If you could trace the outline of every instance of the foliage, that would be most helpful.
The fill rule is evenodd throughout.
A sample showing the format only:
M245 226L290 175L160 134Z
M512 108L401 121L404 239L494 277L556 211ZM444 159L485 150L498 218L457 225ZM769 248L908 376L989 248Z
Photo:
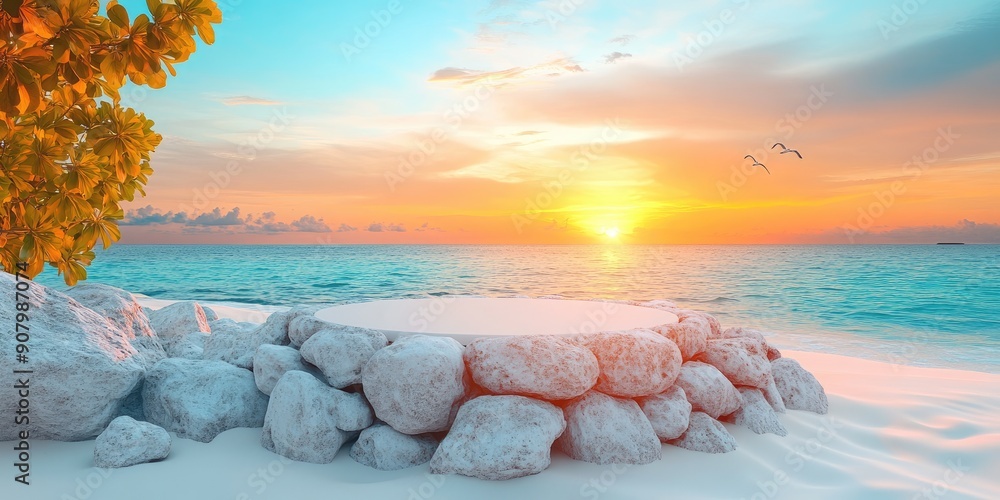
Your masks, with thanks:
M134 109L121 107L119 92L126 81L159 89L165 86L168 72L176 76L174 65L187 60L196 49L196 35L206 44L214 43L213 23L221 23L222 14L214 0L146 0L149 12L133 17L115 0L107 2L106 17L99 15L99 0L3 0L0 23L0 150L0 263L9 272L15 272L18 261L27 262L27 275L35 277L47 262L57 268L69 285L86 278L86 268L96 255L92 250L99 239L106 249L121 236L117 223L124 215L120 203L145 195L143 188L151 174L150 155L162 140L153 130L153 122Z

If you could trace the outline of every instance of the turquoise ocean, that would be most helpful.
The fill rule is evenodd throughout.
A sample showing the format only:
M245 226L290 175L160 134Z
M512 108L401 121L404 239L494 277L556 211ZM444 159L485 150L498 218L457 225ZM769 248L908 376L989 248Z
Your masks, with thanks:
M89 270L90 281L107 284L158 299L279 306L307 303L337 303L450 294L497 296L524 295L561 295L568 298L670 299L681 305L716 315L725 326L751 326L770 332L779 346L858 356L897 364L966 369L1000 373L1000 245L826 246L658 246L602 245L576 246L430 245L267 246L119 245L101 253ZM53 270L46 270L36 281L62 289L66 287Z

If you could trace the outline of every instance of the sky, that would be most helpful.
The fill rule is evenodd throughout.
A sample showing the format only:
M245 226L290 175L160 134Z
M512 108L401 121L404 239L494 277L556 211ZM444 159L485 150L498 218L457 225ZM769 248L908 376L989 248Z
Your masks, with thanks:
M164 89L126 88L122 104L144 111L165 138L155 154L147 196L125 207L124 243L498 243L515 244L610 243L719 244L1000 242L1000 1L725 0L702 2L547 0L296 2L284 5L258 0L218 0L225 16L214 45L201 47ZM144 1L122 1L132 16L144 8ZM802 154L778 154L777 141Z

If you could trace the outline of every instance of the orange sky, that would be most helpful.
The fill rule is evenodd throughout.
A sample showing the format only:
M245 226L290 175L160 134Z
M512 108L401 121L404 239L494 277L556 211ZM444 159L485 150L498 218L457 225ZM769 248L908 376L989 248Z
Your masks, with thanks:
M479 31L423 46L409 37L391 38L365 61L331 59L329 70L351 83L340 89L319 88L313 96L293 92L309 72L289 81L262 67L242 70L272 76L211 75L211 58L225 56L254 21L249 11L219 31L219 44L197 53L210 61L175 80L219 81L234 97L193 93L205 105L177 111L176 101L191 92L188 86L160 91L143 101L166 137L156 155L148 197L132 205L123 242L133 243L771 243L931 242L954 239L973 242L1000 242L1000 93L1000 53L994 49L999 15L971 28L942 15L885 39L876 28L886 9L870 8L811 17L815 27L840 26L833 34L809 27L791 35L759 34L751 27L768 9L742 12L733 1L736 20L695 59L679 65L677 57L718 13L718 6L675 18L665 11L647 21L614 24L596 10L569 17L557 29L490 36L488 20L503 6L438 21L445 27L479 23ZM778 140L802 152L803 160L767 148ZM770 175L742 158L748 153L768 166ZM401 33L408 29L405 10L396 22ZM971 14L955 7L954 19Z

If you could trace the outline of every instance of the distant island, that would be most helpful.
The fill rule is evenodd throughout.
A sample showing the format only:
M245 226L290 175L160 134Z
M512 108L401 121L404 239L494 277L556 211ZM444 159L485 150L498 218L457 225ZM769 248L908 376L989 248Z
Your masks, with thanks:
M963 242L940 242L936 244L939 245L965 245L965 243Z

